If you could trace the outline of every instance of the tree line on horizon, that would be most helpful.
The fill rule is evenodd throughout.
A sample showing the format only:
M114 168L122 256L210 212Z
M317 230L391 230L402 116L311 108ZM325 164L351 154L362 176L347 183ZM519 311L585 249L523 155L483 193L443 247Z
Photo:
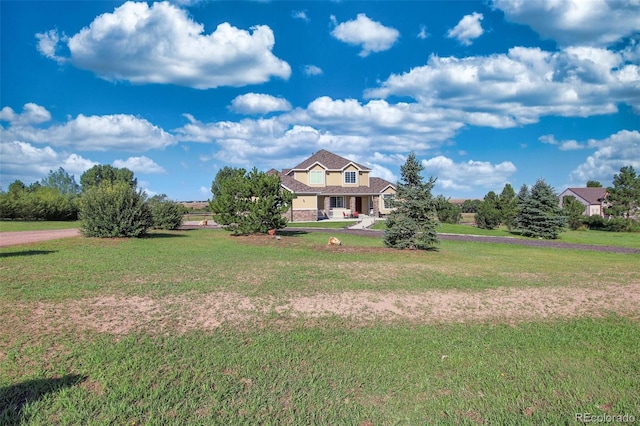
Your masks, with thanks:
M613 186L608 188L606 213L613 219L583 216L584 206L573 197L566 197L561 210L555 190L541 178L530 189L524 184L517 195L509 183L499 195L492 190L481 200L466 200L460 205L453 204L441 194L435 197L431 193L436 181L433 176L425 183L420 173L424 168L411 152L401 170L401 179L397 184L397 194L393 201L394 211L389 215L383 243L388 247L433 250L438 243L436 228L438 223L459 223L463 212L475 214L476 226L490 230L500 226L529 237L554 239L568 226L572 229L588 228L615 231L640 231L637 219L640 209L640 178L631 166L624 166L613 178ZM185 207L170 200L163 194L147 198L146 194L137 188L137 180L131 170L98 164L82 174L79 185L63 168L50 172L47 177L28 186L18 180L9 185L8 192L0 191L0 217L6 219L47 220L81 220L81 231L88 236L144 236L150 228L177 229L182 223ZM215 221L238 236L285 228L287 221L283 215L290 206L293 194L281 190L279 176L259 171L225 167L217 173L212 185L212 200L208 203ZM599 181L588 181L587 187L603 187Z
M83 173L80 178L80 184L62 168L55 171L51 170L47 177L28 186L18 179L10 184L7 191L0 191L0 218L7 219L65 221L79 219L81 232L86 236L95 237L137 237L146 235L149 229L176 229L181 226L185 210L184 206L169 200L164 194L147 197L146 193L137 188L137 181L132 171L126 168L116 168L109 165L96 165Z

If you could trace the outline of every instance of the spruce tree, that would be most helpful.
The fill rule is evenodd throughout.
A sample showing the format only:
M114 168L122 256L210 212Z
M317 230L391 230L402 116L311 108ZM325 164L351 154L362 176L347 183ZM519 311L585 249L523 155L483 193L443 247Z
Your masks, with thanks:
M566 218L562 210L558 204L558 199L552 187L547 184L544 180L538 180L527 196L524 186L517 199L523 200L520 206L520 211L517 218L518 226L523 236L548 239L556 239L566 224Z
M388 217L383 243L388 247L400 249L412 249L433 250L439 242L436 231L437 222L434 201L431 191L435 184L435 179L431 177L428 182L424 182L420 173L424 168L418 161L413 151L408 157L405 163L401 168L401 181L397 183L396 197L393 203L394 210Z

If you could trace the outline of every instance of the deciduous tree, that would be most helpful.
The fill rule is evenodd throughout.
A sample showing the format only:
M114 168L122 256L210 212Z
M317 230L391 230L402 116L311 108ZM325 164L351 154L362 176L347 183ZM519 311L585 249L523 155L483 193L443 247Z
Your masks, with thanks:
M137 180L134 176L134 173L130 170L126 168L115 168L109 165L96 165L83 173L80 178L80 184L83 192L89 188L98 186L103 182L114 183L120 181L128 184L133 188L137 188Z

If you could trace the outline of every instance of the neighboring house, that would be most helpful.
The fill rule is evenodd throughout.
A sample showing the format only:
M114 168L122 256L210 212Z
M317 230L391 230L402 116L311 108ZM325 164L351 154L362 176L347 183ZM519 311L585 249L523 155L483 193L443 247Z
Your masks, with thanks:
M376 217L391 212L390 201L395 195L396 191L395 185L383 179L370 176L372 169L325 150L321 150L291 169L285 169L280 172L271 169L268 173L278 173L281 179L281 186L295 195L292 204L292 208L287 212L287 216L290 221L313 221L326 218L340 218L353 216L357 211L359 215L372 215Z
M568 188L559 195L559 203L560 207L563 207L563 199L567 196L572 196L585 205L584 215L588 216L592 216L596 215L604 217L604 212L606 193L606 188L592 187L588 187L586 188Z

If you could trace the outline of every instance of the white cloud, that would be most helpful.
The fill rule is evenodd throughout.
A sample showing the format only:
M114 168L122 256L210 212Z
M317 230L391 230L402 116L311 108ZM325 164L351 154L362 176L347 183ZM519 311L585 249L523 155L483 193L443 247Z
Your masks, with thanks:
M61 38L56 30L53 29L43 33L38 33L34 36L38 39L37 49L42 55L59 63L62 63L66 61L66 58L61 57L57 55L56 51L60 42L62 41L66 41L66 36Z
M310 76L320 75L323 74L323 70L320 68L314 65L305 65L303 69L305 75Z
M275 42L273 32L268 26L258 25L251 28L251 32L234 27L227 23L220 24L212 34L203 34L204 26L193 21L184 10L166 2L154 3L149 7L147 3L126 2L110 13L101 14L87 27L67 39L60 40L54 32L38 34L39 42L38 48L43 55L55 59L55 45L65 41L71 55L68 59L74 66L92 71L102 78L111 81L123 80L138 84L158 83L179 85L201 89L207 89L222 86L241 86L266 82L272 77L289 78L291 71L289 64L275 57L272 52Z
M554 39L562 46L579 45L606 47L623 38L637 34L640 20L640 8L637 0L547 0L529 1L507 0L493 0L493 6L504 11L506 18L510 21L528 25L543 37Z
M339 40L352 45L362 45L362 50L358 56L365 57L371 53L389 50L398 38L400 34L395 28L387 27L378 22L370 20L364 13L360 13L355 20L348 21L338 24L335 18L332 15L332 20L336 26L331 33L332 36Z
M600 140L590 139L584 146L597 149L592 155L588 156L584 162L571 172L570 177L572 183L584 184L588 180L597 180L602 182L606 186L607 182L611 182L614 174L618 174L621 167L631 165L636 170L640 170L640 132L636 130L622 130L604 139Z
M464 16L456 26L448 31L447 36L449 38L455 38L462 44L468 46L472 44L473 40L481 36L484 32L480 22L484 18L483 14L475 12L473 14Z
M7 121L13 126L20 126L43 123L51 120L51 113L45 108L34 103L26 103L23 108L23 112L17 115L11 107L3 107L0 111L0 121Z
M422 160L421 164L425 167L424 175L432 176L437 178L436 186L444 190L466 191L470 191L479 187L489 190L497 190L503 187L508 181L509 176L516 172L516 167L512 162L508 161L497 164L493 164L489 162L475 161L470 160L466 162L456 163L450 158L442 156L437 156L426 160Z
M286 99L280 98L265 94L252 93L242 94L233 99L231 103L231 109L236 112L246 114L265 114L277 111L288 111L292 108L290 103Z
M305 22L310 22L310 20L305 10L300 10L302 11L293 11L291 12L291 16L295 19L299 19Z
M411 150L427 150L438 146L453 137L464 124L457 117L448 115L446 111L428 108L415 103L411 104L405 103L391 104L383 100L376 100L363 104L354 99L336 100L326 97L320 97L311 102L306 109L299 108L270 118L244 119L237 121L202 122L185 113L188 123L174 131L177 140L187 142L214 143L220 148L219 158L242 165L249 164L251 158L271 159L283 167L292 166L281 159L304 153L303 159L311 153L322 148L335 152L342 152L353 158L370 150L371 146L384 147L385 152L407 152Z
M19 141L13 141L0 143L0 158L2 158L2 169L0 186L5 187L10 183L18 179L28 184L39 180L47 176L50 170L56 170L61 166L70 174L76 176L76 181L79 181L79 175L96 164L98 164L77 154L60 153L48 146L41 148L36 147L28 143Z
M130 115L121 114L97 116L86 116L81 114L61 125L54 125L44 128L28 126L12 126L3 132L5 138L24 141L31 143L44 143L59 147L70 147L85 151L107 151L111 150L140 151L162 148L174 144L175 140L173 136L146 120ZM43 118L41 110L36 116Z
M130 157L125 160L118 159L113 162L113 166L117 168L126 168L136 173L147 174L159 174L166 173L165 169L146 156L139 157Z
M544 135L539 137L538 140L545 144L556 145L559 143L555 138L555 136L551 134L547 134L549 135Z
M417 34L417 38L424 40L425 39L429 38L431 34L427 32L426 26L421 24L419 33Z
M394 95L412 97L425 106L447 109L451 113L458 110L462 121L474 125L501 128L533 123L538 121L541 116L549 115L585 117L616 112L618 103L627 103L640 112L640 66L625 64L621 55L603 49L593 48L571 48L558 52L547 52L537 48L513 47L505 54L495 54L488 56L472 56L463 58L431 56L426 65L414 68L404 74L392 75L377 88L365 91L365 98L384 98Z

